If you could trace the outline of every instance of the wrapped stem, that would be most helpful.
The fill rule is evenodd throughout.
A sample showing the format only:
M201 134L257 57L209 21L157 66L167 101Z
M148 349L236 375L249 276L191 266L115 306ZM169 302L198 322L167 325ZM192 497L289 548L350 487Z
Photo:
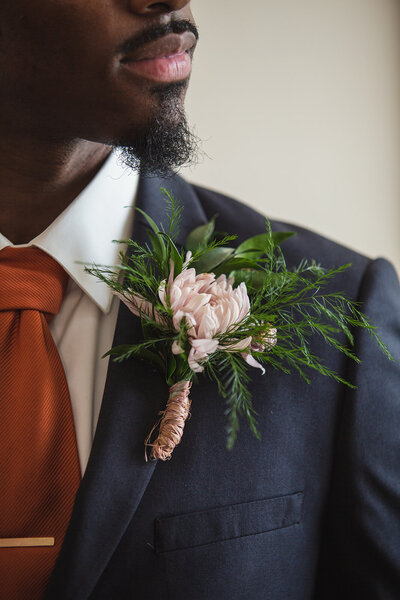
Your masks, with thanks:
M159 413L161 417L159 421L155 424L145 442L145 455L147 461L147 449L151 447L150 458L153 460L160 459L164 461L170 459L174 448L178 445L181 440L185 423L190 413L191 400L189 399L189 395L192 381L181 381L170 387L167 405L165 410ZM158 433L156 439L152 443L151 440L153 434L158 428Z

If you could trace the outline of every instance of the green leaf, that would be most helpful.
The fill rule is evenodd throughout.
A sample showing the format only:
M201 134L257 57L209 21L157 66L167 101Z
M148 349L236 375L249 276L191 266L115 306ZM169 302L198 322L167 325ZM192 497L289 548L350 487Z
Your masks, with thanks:
M202 248L206 247L210 240L214 232L215 228L215 220L217 216L216 214L209 222L204 225L199 226L193 230L188 236L186 240L185 246L186 250L193 252L193 253Z
M248 258L257 258L261 256L265 251L269 238L269 233L264 233L252 237L246 240L238 246L235 252L235 256L243 255Z
M152 363L163 373L165 370L164 364L160 357L157 353L146 348L135 345L122 345L113 348L103 355L102 358L109 356L113 356L114 362L120 362L133 357L137 359L141 359Z
M205 253L197 260L192 264L195 268L197 273L211 272L215 267L219 265L230 257L234 252L234 248L221 247L217 247Z
M152 243L153 249L156 256L155 257L163 266L166 259L166 248L164 242L162 238L159 234L155 234L151 231L146 231Z
M164 373L164 366L163 362L158 354L147 349L140 349L135 353L135 357L150 362L162 373Z
M136 207L136 210L143 215L149 224L154 233L158 234L160 230L153 219L144 211L138 207Z
M162 233L159 228L156 224L154 220L144 211L138 207L135 207L137 211L144 216L150 226L152 231L148 230L147 232L152 244L154 252L159 263L164 266L166 258L166 248L164 242L161 238L160 234Z
M167 234L163 232L159 232L161 237L166 240L169 252L169 258L173 260L174 264L174 277L181 273L183 265L183 261L182 257L175 244L171 237Z
M294 232L276 232L271 234L267 233L259 234L248 239L238 246L235 253L235 256L243 256L247 258L258 258L267 253L268 246L270 246L271 240L275 246L279 245L291 236L295 235Z
M275 246L280 245L287 239L297 234L294 232L275 232L273 233L272 234L272 239L274 243Z
M106 358L108 356L116 356L125 355L129 353L134 351L135 346L126 344L126 345L115 346L103 355L102 358Z
M173 376L176 370L177 365L176 361L175 356L171 353L168 358L167 369L167 385L171 386L174 383Z
M214 269L214 272L216 276L223 274L227 274L233 271L237 270L246 269L258 270L263 268L258 265L258 263L252 260L248 260L244 258L238 257L236 258L234 254L233 257L230 257Z
M181 255L175 245L171 239L170 252L170 256L174 263L174 277L175 277L181 273L183 265L183 260Z
M242 282L246 283L248 290L255 291L261 290L265 284L268 279L268 275L265 271L261 270L246 269L244 270L235 270L230 272L229 276L234 278L235 286L239 285Z

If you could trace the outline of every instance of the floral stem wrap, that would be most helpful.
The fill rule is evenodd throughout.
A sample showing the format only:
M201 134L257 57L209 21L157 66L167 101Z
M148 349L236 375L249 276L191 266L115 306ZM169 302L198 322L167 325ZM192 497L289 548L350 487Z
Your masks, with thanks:
M169 397L165 411L160 412L161 419L155 424L145 441L146 455L146 460L148 460L147 453L147 449L151 448L150 455L150 459L154 460L159 459L165 461L170 459L174 448L178 445L181 440L186 420L190 414L190 409L191 401L189 398L189 394L191 386L191 381L181 381L171 386L169 393ZM153 434L158 428L158 434L154 442L150 442Z

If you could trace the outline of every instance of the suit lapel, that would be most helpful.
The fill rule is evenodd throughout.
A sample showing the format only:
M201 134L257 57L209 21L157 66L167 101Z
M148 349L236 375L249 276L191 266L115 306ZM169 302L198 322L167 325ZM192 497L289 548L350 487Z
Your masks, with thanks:
M77 498L66 537L45 596L45 600L83 600L89 597L133 517L156 466L156 462L144 462L144 440L154 423L157 413L165 405L167 389L160 375L149 365L133 360L118 364L110 361L101 411L90 458ZM177 176L166 180L155 178L143 178L140 183L137 198L137 205L153 217L156 223L166 223L164 203L159 188L164 187L173 193L185 206L178 243L182 244L190 230L207 220L192 188ZM113 345L133 343L141 338L141 330L139 320L131 314L121 303ZM146 239L144 218L136 212L133 239L142 242Z
M141 178L139 185L137 200L136 205L150 215L155 221L157 225L162 224L166 226L168 222L165 211L166 203L164 198L160 190L163 188L169 192L184 205L180 230L177 240L178 244L183 245L189 232L197 226L206 222L207 218L196 194L192 186L178 176L166 179L154 178ZM142 242L146 240L145 230L148 225L142 216L137 213L135 217L136 221L136 225L133 231L140 237L134 238Z

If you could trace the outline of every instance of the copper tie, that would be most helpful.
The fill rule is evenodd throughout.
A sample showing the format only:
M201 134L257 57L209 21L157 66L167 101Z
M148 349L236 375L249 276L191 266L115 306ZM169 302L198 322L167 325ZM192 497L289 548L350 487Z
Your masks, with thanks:
M0 600L36 600L42 597L63 540L80 480L80 473L75 433L68 387L62 363L47 323L60 309L68 278L61 265L37 248L16 248L8 247L0 251Z

